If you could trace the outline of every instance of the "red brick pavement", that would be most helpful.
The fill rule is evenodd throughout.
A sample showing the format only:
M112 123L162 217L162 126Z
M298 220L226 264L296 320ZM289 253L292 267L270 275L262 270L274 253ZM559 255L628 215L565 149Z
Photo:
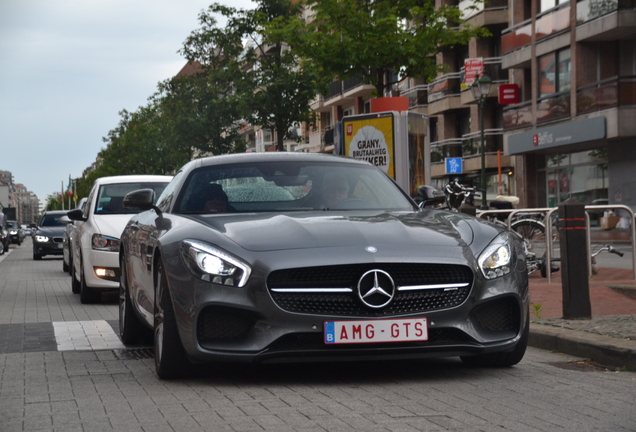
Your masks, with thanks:
M636 285L633 275L632 269L600 268L598 273L589 279L590 302L593 316L614 315L636 315L636 299L614 291L608 285ZM542 278L538 271L529 276L530 284L530 303L541 304L540 318L559 318L563 316L562 303L562 290L561 277L559 272L552 274L551 283L546 283L546 278Z

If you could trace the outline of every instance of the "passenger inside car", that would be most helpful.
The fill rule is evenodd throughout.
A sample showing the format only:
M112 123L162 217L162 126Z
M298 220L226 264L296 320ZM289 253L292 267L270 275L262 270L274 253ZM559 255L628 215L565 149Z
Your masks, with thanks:
M233 208L228 204L228 197L220 184L210 184L203 192L201 199L204 203L204 211L210 213L223 213L232 212Z
M349 190L349 186L347 178L344 175L335 173L328 173L324 178L321 190L322 199L324 208L332 208L340 202L348 198Z

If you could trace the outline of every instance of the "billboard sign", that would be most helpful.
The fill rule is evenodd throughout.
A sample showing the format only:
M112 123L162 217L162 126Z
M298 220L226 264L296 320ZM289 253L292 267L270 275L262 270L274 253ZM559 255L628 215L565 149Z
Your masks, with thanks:
M386 112L384 113L372 114L347 118L343 118L344 154L346 156L367 161L376 166L393 178L395 178L394 133L394 116L392 112Z

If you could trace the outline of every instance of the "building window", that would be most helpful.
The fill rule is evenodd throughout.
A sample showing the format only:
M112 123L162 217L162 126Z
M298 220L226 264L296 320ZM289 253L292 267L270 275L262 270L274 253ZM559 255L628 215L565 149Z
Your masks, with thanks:
M571 67L570 48L569 48L539 57L539 89L540 97L548 96L557 93L565 92L570 90L571 80Z
M568 3L569 3L569 0L541 0L540 3L540 12L544 12L557 6L561 4Z

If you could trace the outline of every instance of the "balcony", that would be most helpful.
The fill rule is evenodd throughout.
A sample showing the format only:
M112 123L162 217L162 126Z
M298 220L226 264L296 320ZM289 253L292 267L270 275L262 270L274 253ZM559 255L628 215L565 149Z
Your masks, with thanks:
M551 36L557 33L561 32L570 28L570 8L569 2L549 10L537 16L535 27L535 35L537 42L544 38Z
M463 135L462 138L454 138L431 143L431 173L432 177L444 176L445 167L444 162L446 157L462 157L464 166L463 172L475 172L481 169L481 132ZM498 166L497 153L499 151L503 153L503 129L484 129L485 140L486 168L493 168ZM501 160L503 165L510 165L509 156L504 156L505 160Z
M512 130L531 126L533 121L532 108L532 101L528 101L519 104L509 105L503 110L503 121L504 131Z
M361 82L359 78L354 77L341 81L341 80L332 82L329 86L327 94L323 96L323 103L320 107L319 111L329 111L333 105L342 105L348 103L352 103L358 97L367 98L375 88L374 86Z
M484 2L471 0L461 0L459 3L459 8L462 15L462 19L467 20L467 24L478 26L484 26L498 24L506 24L508 21L508 4L507 0L493 0Z
M428 85L428 92L429 114L437 114L444 111L463 108L460 100L461 84L463 80L463 75L460 71L440 76Z
M418 108L426 108L428 105L428 90L429 86L426 84L421 84L423 85L418 85L411 88L402 90L400 94L404 97L407 97L409 101L409 111Z
M530 45L532 37L532 24L530 18L508 29L502 30L501 46L502 44L502 53L505 55L522 48Z
M545 123L571 117L571 102L570 91L559 93L541 98L537 102L537 124Z
M636 0L582 0L577 3L577 41L592 41L615 40L626 38L632 35L636 34Z
M484 74L488 75L493 81L488 97L497 97L499 84L503 84L508 82L508 71L502 68L502 57L495 57L491 58L483 58L484 70ZM471 87L464 82L464 68L462 68L461 101L462 105L473 104L477 102L472 93L472 91L465 91Z
M636 76L629 76L627 77L615 77L585 86L577 88L576 98L577 108L577 114L583 114L602 110L619 106L630 105L636 105Z

